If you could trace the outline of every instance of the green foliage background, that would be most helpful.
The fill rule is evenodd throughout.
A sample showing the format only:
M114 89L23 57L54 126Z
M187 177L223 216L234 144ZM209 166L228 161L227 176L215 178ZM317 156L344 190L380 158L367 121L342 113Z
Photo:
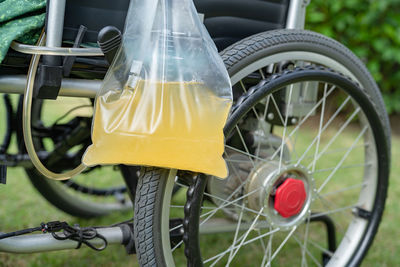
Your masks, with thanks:
M306 28L323 34L333 38L344 44L363 60L382 90L387 109L390 114L400 113L400 4L400 0L347 0L343 1L312 0L307 10L307 17Z

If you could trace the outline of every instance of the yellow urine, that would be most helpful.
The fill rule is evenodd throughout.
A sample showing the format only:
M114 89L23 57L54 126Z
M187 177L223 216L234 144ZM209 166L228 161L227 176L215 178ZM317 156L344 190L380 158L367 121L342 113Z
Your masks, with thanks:
M209 174L223 178L227 176L227 170L225 162L222 156L224 149L224 139L223 130L231 105L231 101L217 96L203 84L194 82L151 82L142 80L137 84L136 88L111 91L97 98L92 133L92 144L87 150L83 157L83 163L88 166L98 165L119 164L154 166L187 170Z

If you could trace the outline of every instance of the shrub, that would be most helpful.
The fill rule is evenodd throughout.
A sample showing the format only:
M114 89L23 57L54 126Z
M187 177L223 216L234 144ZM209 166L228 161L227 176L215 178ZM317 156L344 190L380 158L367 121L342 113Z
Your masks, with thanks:
M400 113L400 15L400 0L354 0L338 1L312 0L307 10L307 17L306 28L323 34L333 38L344 44L363 60L382 90L387 109L390 114L396 113Z

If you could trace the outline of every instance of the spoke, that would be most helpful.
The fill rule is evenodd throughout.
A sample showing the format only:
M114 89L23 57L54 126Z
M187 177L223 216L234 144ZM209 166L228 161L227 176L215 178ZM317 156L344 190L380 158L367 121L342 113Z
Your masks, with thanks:
M320 194L321 197L325 197L331 195L343 192L357 188L367 186L368 184L368 182L364 182L362 183L361 183L354 185L341 189L329 192L324 194Z
M230 203L220 206L216 209L212 211L207 213L207 214L211 214L201 223L201 225L203 224L210 218L219 210L224 207L230 205ZM247 183L243 182L238 187L224 200L222 201L227 202ZM240 180L240 177L237 172L234 166L232 164L235 173L239 178ZM207 216L204 214L201 217ZM238 199L234 200L237 201L238 201ZM240 199L244 197L242 195L242 197ZM226 156L226 151L225 154ZM246 207L245 209L247 209Z
M264 112L262 120L262 122L266 121L266 118L269 104L270 100L270 95L268 95L266 102L265 109L264 107ZM268 137L269 134L270 136L270 133L265 133L264 131L264 127L261 127L264 134L264 137L266 137L270 146L271 147L272 147L270 141ZM259 157L260 148L261 144L261 142L258 142L257 147L256 153L256 157Z
M296 149L296 146L299 134L299 131L297 131L295 137L294 136L293 149L293 153L296 158L297 161L299 157L299 156Z
M261 161L264 162L269 162L268 160L264 159L261 158L256 156L249 153L247 153L243 151L228 145L225 145L225 147L237 152L248 156Z
M218 256L210 266L211 267L217 264L221 258L223 258L226 254L227 253L233 253L231 252L235 250L233 249L229 249L233 246L230 246L227 251L224 252L217 255ZM238 238L237 242L240 242L243 238L245 236L240 236L242 237ZM209 259L210 260L216 257L214 256L213 258ZM208 261L208 260L206 261L204 263Z
M354 164L341 166L339 169L345 169L354 168L370 166L373 164L369 163L360 163L358 164ZM314 173L319 173L331 171L335 169L335 167L330 167L332 168L320 169L313 172Z
M309 240L310 245L311 244L318 249L325 253L329 256L331 257L335 254L334 253L322 247L322 246L315 242L311 240Z
M238 133L243 146L244 146L245 149L247 154L250 155L251 155L248 149L246 142L245 142L240 130L238 126L236 124L236 129ZM249 157L249 158L253 166L254 168L255 166L254 162L250 156Z
M204 217L208 215L210 215L199 224L202 225L208 221L217 211L230 205L234 205L240 207L240 205L234 203L248 196L249 195L261 190L258 188L247 194L242 196L241 197L234 200L235 201L228 202L231 196L227 198L228 200L225 200L209 194L207 193L203 193L208 196L219 199L219 200L228 203L223 205L216 208L210 207L204 207L203 205L202 209L206 209L211 210L201 215L200 218ZM170 229L170 233L171 232L183 226L180 224ZM242 207L246 210L257 214L257 211L244 207ZM188 186L176 182L176 184L182 186L182 187L186 187ZM262 214L264 218L267 215L263 214ZM237 187L239 188L235 190L237 190L241 187ZM234 191L232 195L235 193ZM178 207L182 207L184 206L180 206ZM171 207L173 207L172 204Z
M323 102L323 98L316 103L316 104L296 126L291 132L288 136L288 138L292 137L298 130L301 126L313 113L321 104ZM327 97L333 92L336 87L334 86L332 86L332 87L329 91L326 96ZM272 159L279 153L280 149L276 150L278 151L273 152L275 153L269 158Z
M264 252L266 250L266 246L263 239L264 238L259 239L261 244L261 247L262 245ZM262 235L260 229L255 230L257 231L259 236Z
M269 239L267 248L264 254L263 259L261 265L261 267L263 267L264 266L267 259L268 258L266 257L271 258L272 250L272 244L273 234L271 234L270 236L269 234ZM271 232L271 227L270 230Z
M238 243L237 242L237 238L239 231L242 218L243 214L244 207L244 203L243 202L242 207L239 217L237 225L235 232L233 243L234 244ZM228 263L230 263L233 258L233 250L231 250L228 260Z
M265 106L262 120L265 121L267 116L268 106L269 108L270 98L272 96L268 95L267 97L266 104Z
M293 234L297 228L297 226L295 226L289 233L279 246L275 251L271 258L269 260L267 264L266 265L266 266L270 266L272 261L277 255L279 252L287 242L289 239Z
M345 148L341 148L328 150L321 154L318 154L321 156L331 154L336 154L340 152L347 151L348 148L347 147ZM364 147L368 146L368 143L360 145L356 145L354 148ZM311 159L315 157L313 156L305 156L307 157L303 157L303 160L307 159ZM297 158L296 160L292 160L288 162L290 163L297 162ZM308 168L312 167L311 166L311 164L306 167Z
M309 251L306 247L304 247L300 240L296 237L296 235L293 236L294 239L305 252L313 261L317 266L322 267L322 266L318 261ZM305 264L307 265L306 261ZM303 267L303 262L302 265Z
M315 166L319 148L322 131L322 127L324 118L325 108L326 103L326 99L325 94L326 96L327 88L328 84L325 84L324 89L323 98L324 100L322 104L320 119L318 135L317 136L317 140L316 149L314 155L314 159L312 163L312 173L315 169Z
M199 217L204 217L208 215L208 214L212 214L203 221L202 221L200 225L204 224L205 222L219 210L225 207L230 205L234 205L241 208L241 206L233 202L236 202L242 199L247 197L247 196L256 192L260 190L262 190L262 188L258 188L238 198L233 201L230 201L230 202L221 198L217 197L207 193L204 193L204 195L206 195L210 197L215 198L226 203L225 205L219 206L214 210L203 214ZM258 214L258 212L252 209L245 207L243 207L244 209L253 213ZM263 213L260 214L264 217L267 217L267 215Z
M242 80L240 80L240 84L245 94L247 91L247 90Z
M323 153L324 155L331 154L339 153L340 152L347 151L348 148L347 147L345 148L339 148L333 149L326 151ZM360 144L355 146L355 148L364 148L369 146L370 145L367 141L366 143Z
M289 97L286 110L286 115L284 125L283 135L280 150L280 155L278 171L279 173L281 170L283 155L283 151L284 151L283 147L285 143L285 140L287 128L287 124L289 116L289 110L291 102L292 93L293 89L293 84L291 84L289 91Z
M171 232L182 227L184 225L180 224L170 229L170 233Z
M244 181L242 180L240 175L237 170L235 165L231 163L230 162L229 166L232 167L233 170L237 178L242 182L241 186L243 185L246 180L246 178ZM224 153L226 160L228 157L228 155L225 150ZM243 161L246 163L249 161ZM230 198L232 195L231 193ZM235 191L236 193L236 190Z
M202 206L202 209L207 210L215 210L216 208L217 207ZM181 209L184 208L184 205L170 205L170 208L177 208ZM230 209L233 210L235 209Z
M305 255L306 251L308 251L307 249L307 245L309 230L310 219L310 215L308 215L306 221L306 227L305 231L304 242L303 246L301 246L302 250L302 267L307 265L307 263Z
M258 219L260 216L263 209L264 208L261 208L249 228L245 233L239 245L233 254L230 258L230 262L229 260L227 264L228 267L230 263L236 255L237 253L243 245L243 244L245 241L250 232L254 229L254 226L258 220ZM235 243L232 244L235 245ZM215 263L216 262L212 263L215 264Z
M347 126L357 114L358 113L360 109L358 108L359 109L353 112L353 113L343 125L340 129L338 133L331 140L328 144L328 145L324 147L325 151L330 145L332 141L333 144L333 142L336 138ZM317 138L316 136L303 154L297 162L297 164L301 164L300 163L304 158L317 140ZM322 130L321 129L321 134L325 131L332 122L337 115L341 109L339 108L336 112L329 120L324 126ZM319 153L316 158L313 159L316 161L319 159L321 155ZM345 106L342 104L341 108L343 108ZM322 153L325 152L324 150L320 152Z
M283 126L285 123L285 122L278 106L273 95L271 94L272 103L274 104L276 111L277 111L282 124Z
M228 249L204 261L204 263L205 263L209 262L225 255L231 251L231 250L235 250L239 245L233 246L232 244ZM281 228L277 228L260 236L258 236L243 243L243 247L244 246L255 241L260 240L258 239L263 238L266 236L271 235L279 231L280 229ZM238 241L242 239L243 238L239 238Z
M226 162L233 163L247 163L250 161L246 160L237 160L229 159L225 159Z
M263 69L260 69L258 70L263 80L265 80L265 76L262 70Z
M334 154L345 151L347 151L348 148L341 148L337 149L334 149L326 151L321 155L321 152L319 155L321 156L323 155ZM356 145L355 148L366 147L370 144L366 143L364 144ZM302 160L310 159L314 157L315 156L307 156L302 158L304 159ZM294 162L297 162L298 159L294 160L292 160L287 163L291 164ZM311 167L311 164L310 164L306 167L309 168Z
M337 205L331 201L321 196L320 194L316 193L315 194L321 202L322 205L329 210L336 209L338 209L338 205ZM344 238L346 238L344 227L342 226L342 222L338 221L336 223L337 229L338 229L340 233L344 235ZM319 214L321 214L320 212Z
M335 213L340 212L342 212L357 207L357 205L350 205L352 206L348 206L332 210L329 210L325 212L321 212L317 213L311 215L310 218L316 218L321 216Z
M317 160L318 160L332 144L343 131L349 124L358 113L359 113L360 110L359 106L346 121L336 133L334 136L322 150L319 154L318 153Z
M212 210L200 216L201 217L203 217L209 214L211 214L210 216L203 221L200 225L201 225L207 221L210 218L219 210L231 204L231 202L229 202L229 203L222 206L220 206L216 208L208 207L204 207L203 205L202 209L210 209ZM179 228L182 227L182 224L180 224L174 227L175 228L170 229L170 232ZM185 188L189 187L178 182L174 182L178 185L184 188ZM227 199L229 200L231 196L235 194L235 191L239 189L243 184L237 188ZM256 211L249 209L250 212L258 213ZM234 200L237 201L247 196L246 194L246 196L243 196L239 199ZM227 200L225 200L219 199L222 201L227 202ZM256 192L255 191L248 193L250 194L254 192ZM203 193L206 194L208 193ZM237 206L239 206L238 204Z
M365 126L351 146L340 161L335 168L331 173L326 179L322 185L321 185L317 191L319 193L320 193L322 189L323 189L343 163L360 139L364 134L368 128L368 126Z
M173 252L175 250L181 245L182 245L183 241L182 239L181 241L179 241L177 245L173 247L171 251Z
M180 183L179 182L175 182L175 184L181 186L183 188L188 188L188 186Z

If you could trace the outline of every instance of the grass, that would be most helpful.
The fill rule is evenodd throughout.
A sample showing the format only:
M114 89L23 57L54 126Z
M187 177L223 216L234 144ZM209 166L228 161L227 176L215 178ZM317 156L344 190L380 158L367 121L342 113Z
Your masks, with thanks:
M132 212L118 213L103 218L88 220L74 218L56 209L43 198L31 185L22 168L9 168L7 185L0 185L0 229L5 232L23 228L37 226L43 221L64 220L71 224L78 223L82 226L97 225L107 225L128 219L132 216ZM400 162L400 136L394 135L392 150L393 151L392 168L388 199L383 219L373 245L364 261L362 266L400 266L400 261L396 252L400 250L400 241L396 235L398 231L397 223L400 219L400 203L397 198L400 194L400 182L395 175L400 172L400 166L395 163ZM138 266L137 261L134 255L128 255L120 245L114 245L101 252L96 252L86 248L78 250L72 250L22 255L0 253L0 266ZM222 241L215 236L209 239L210 245ZM0 134L4 133L0 127Z

